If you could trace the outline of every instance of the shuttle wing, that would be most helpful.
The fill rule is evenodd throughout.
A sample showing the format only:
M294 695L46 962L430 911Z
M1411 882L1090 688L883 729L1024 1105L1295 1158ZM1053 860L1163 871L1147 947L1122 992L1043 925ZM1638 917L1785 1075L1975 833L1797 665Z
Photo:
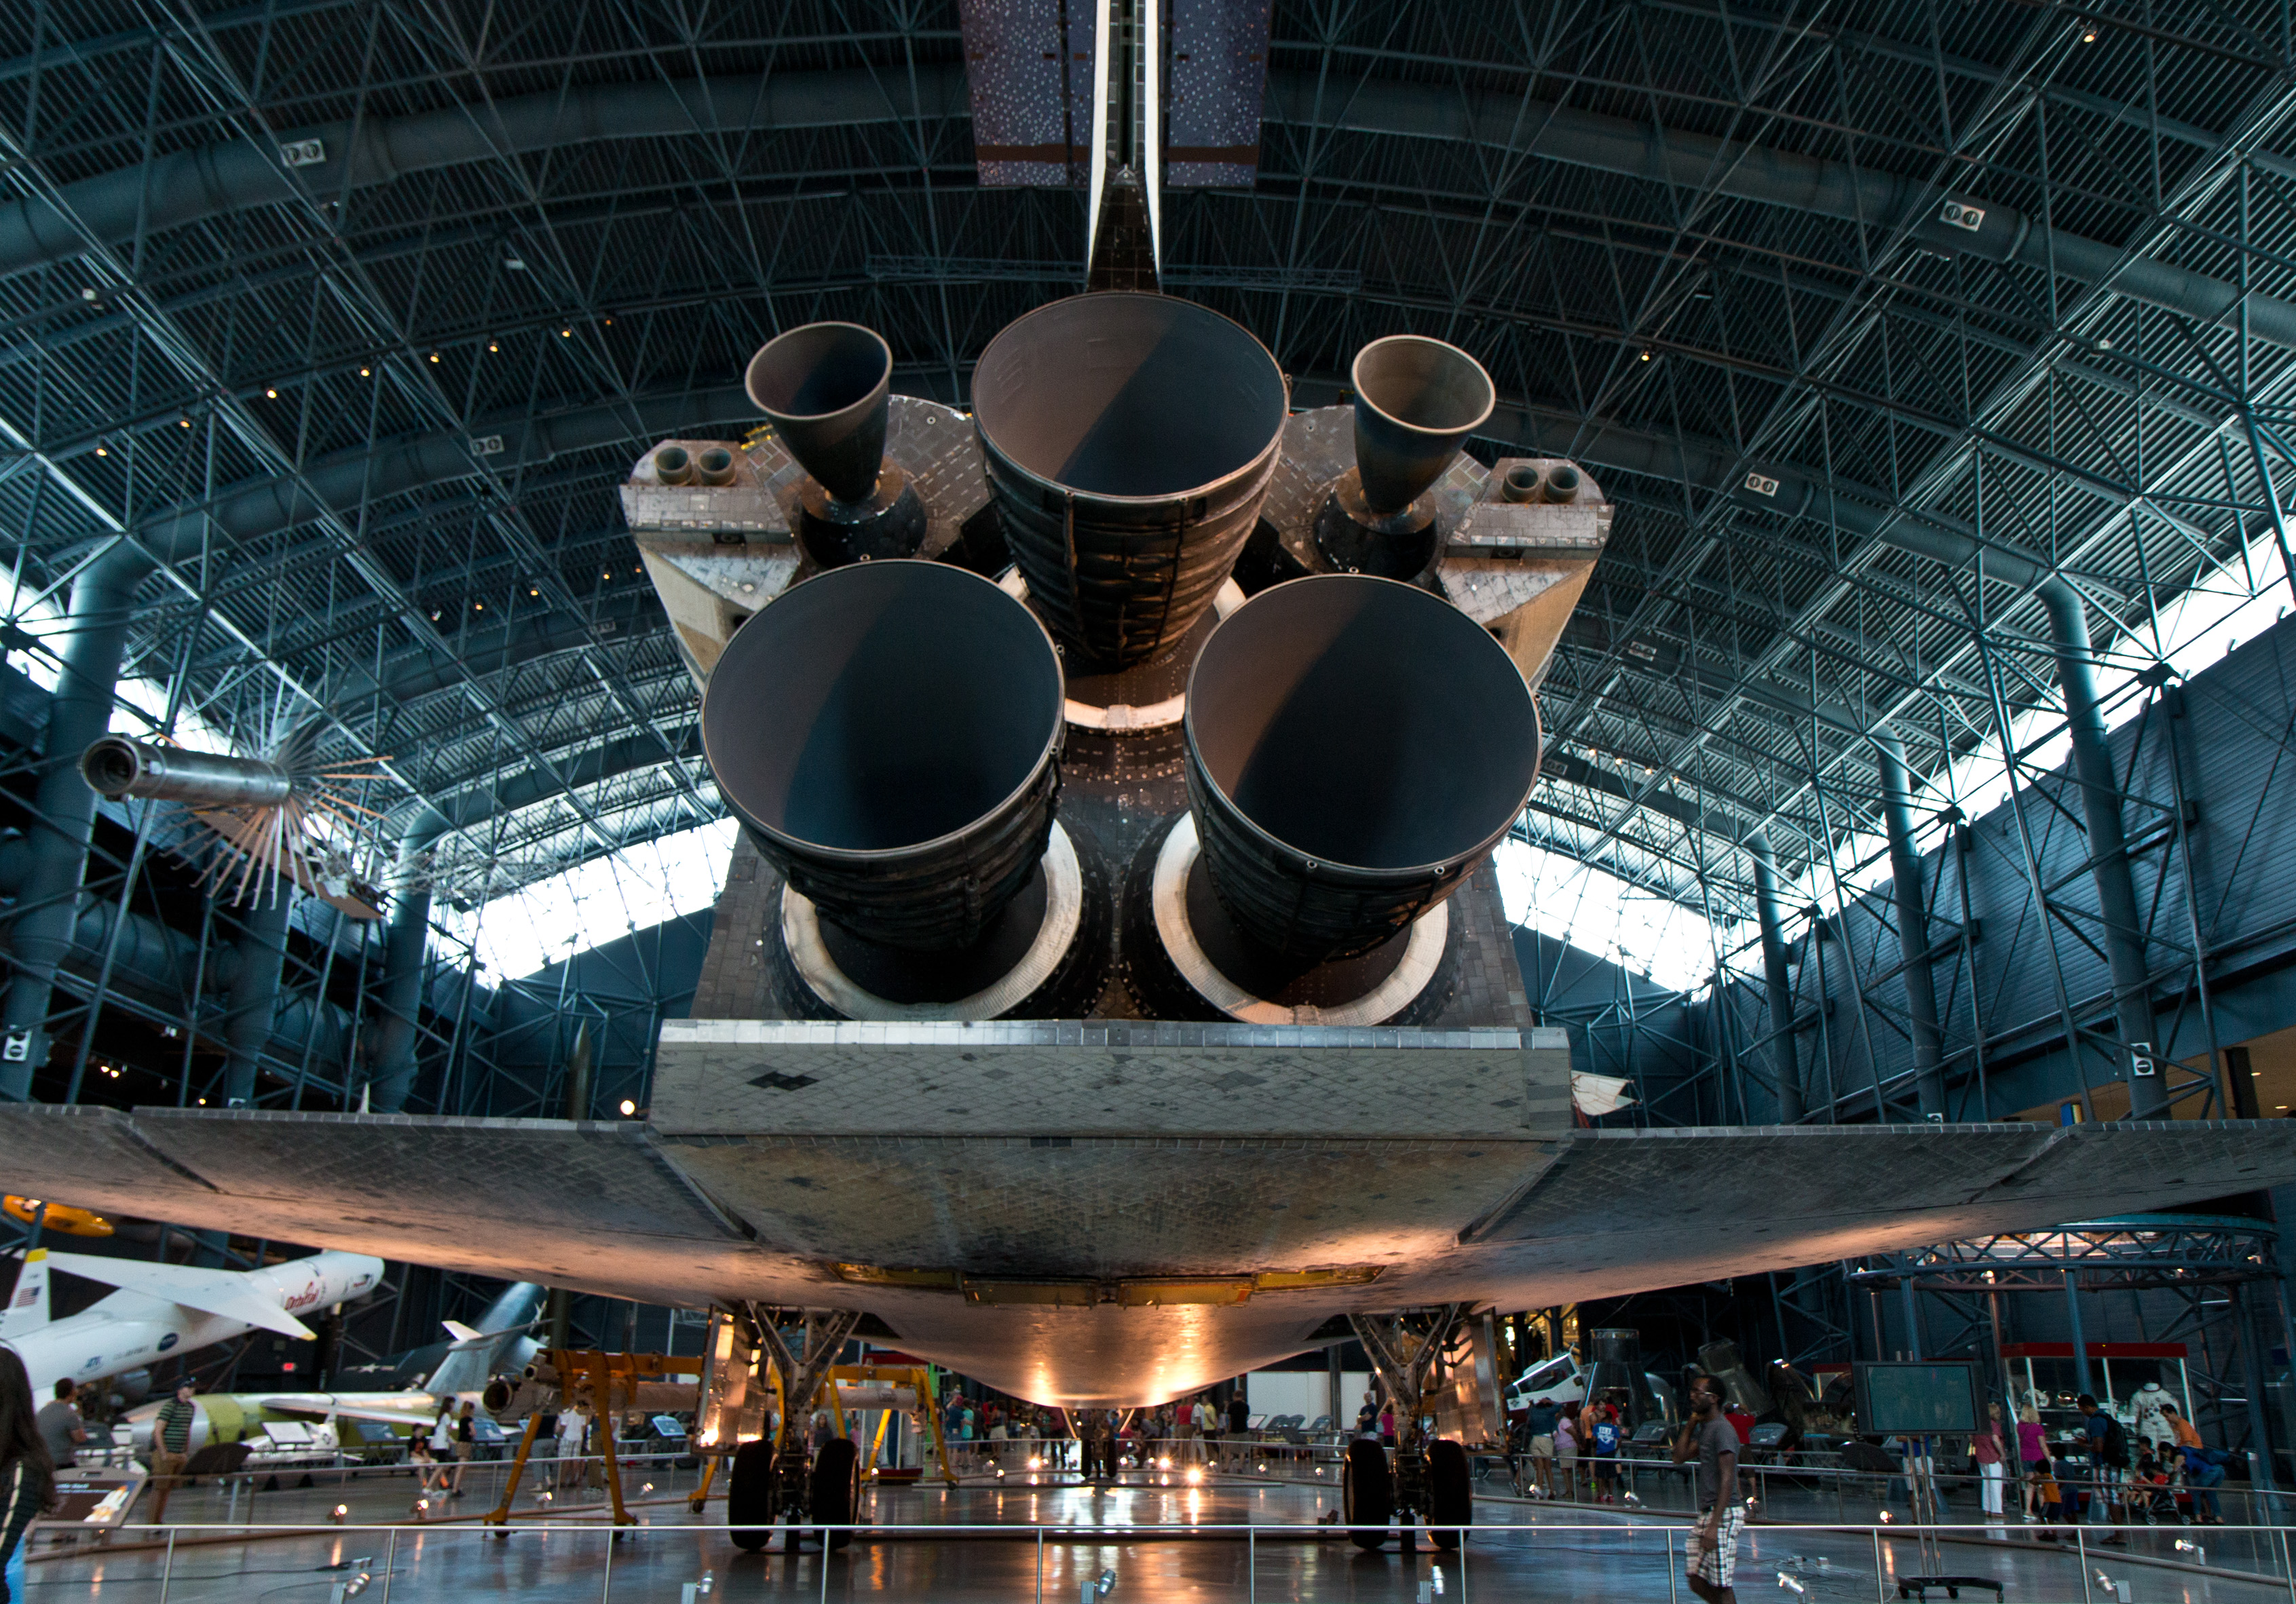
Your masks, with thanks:
M679 1135L647 1125L19 1106L0 1109L0 1164L17 1183L79 1205L690 1308L740 1299L870 1312L912 1351L1046 1401L1175 1392L1311 1346L1332 1315L1461 1300L1536 1306L2209 1199L2296 1181L2296 1121L1603 1130L1392 1133L1367 1140L1253 1132L1155 1139L779 1131Z

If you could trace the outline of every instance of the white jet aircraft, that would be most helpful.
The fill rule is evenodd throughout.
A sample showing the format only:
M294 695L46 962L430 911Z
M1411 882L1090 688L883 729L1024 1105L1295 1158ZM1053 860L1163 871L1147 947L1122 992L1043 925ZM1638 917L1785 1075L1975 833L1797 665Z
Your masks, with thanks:
M338 1250L241 1273L32 1248L4 1313L0 1313L0 1344L14 1351L26 1365L36 1397L45 1401L59 1379L87 1382L144 1366L161 1357L189 1353L260 1329L306 1340L316 1335L296 1315L338 1305L373 1289L383 1273L381 1258ZM62 1320L50 1319L48 1285L51 1271L60 1271L119 1289L83 1312Z

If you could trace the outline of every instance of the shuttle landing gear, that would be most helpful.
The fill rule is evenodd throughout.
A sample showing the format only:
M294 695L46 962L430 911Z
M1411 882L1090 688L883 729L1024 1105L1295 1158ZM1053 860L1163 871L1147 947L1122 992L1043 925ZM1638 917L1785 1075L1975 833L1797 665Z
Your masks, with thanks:
M1353 1542L1368 1551L1384 1547L1391 1519L1399 1517L1402 1551L1414 1551L1414 1518L1428 1526L1432 1542L1440 1551L1456 1550L1472 1517L1472 1466L1461 1443L1432 1436L1425 1405L1429 1381L1465 1316L1467 1305L1456 1304L1406 1316L1350 1316L1351 1324L1373 1362L1397 1421L1398 1444L1391 1458L1380 1442L1361 1436L1349 1443L1342 1469L1342 1523Z

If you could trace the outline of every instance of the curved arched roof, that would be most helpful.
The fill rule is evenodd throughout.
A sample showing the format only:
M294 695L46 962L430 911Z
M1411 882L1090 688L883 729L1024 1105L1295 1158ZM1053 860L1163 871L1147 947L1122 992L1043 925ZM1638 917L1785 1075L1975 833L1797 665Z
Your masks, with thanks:
M1571 7L1447 0L1403 7L1275 6L1257 184L1168 196L1164 252L1173 287L1248 323L1316 401L1366 339L1408 330L1454 339L1486 361L1505 397L1485 443L1578 456L1620 507L1612 543L1541 692L1554 755L1529 832L1720 912L1741 907L1751 833L1804 863L1874 814L1874 736L1898 735L1923 773L1980 747L2051 684L2035 587L2062 576L2087 595L2101 635L2149 612L2271 529L2296 453L2296 177L2287 45L2270 18L2197 1L2080 8L2006 1L1768 11L1642 0ZM694 700L623 531L612 488L652 438L746 425L741 365L777 329L826 315L878 327L910 392L962 400L973 356L1013 315L1076 286L1085 218L1074 194L978 187L955 8L740 4L707 12L283 0L186 20L118 4L0 20L0 322L1 516L27 592L55 589L95 542L124 531L171 558L147 592L138 664L219 723L285 680L325 703L336 748L390 760L394 830L434 812L533 874L709 816L717 799L691 741Z

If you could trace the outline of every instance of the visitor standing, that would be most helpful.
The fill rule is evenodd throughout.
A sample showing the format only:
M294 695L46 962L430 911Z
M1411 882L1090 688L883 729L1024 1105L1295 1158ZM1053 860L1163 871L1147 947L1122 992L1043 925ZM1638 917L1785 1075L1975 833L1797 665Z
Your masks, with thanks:
M2016 1435L2018 1454L2024 1486L2024 1513L2029 1523L2038 1518L2036 1505L2040 1476L2048 1461L2045 1428L2040 1422L2037 1408L2029 1403L2020 1409Z
M1595 1415L1590 1438L1598 1503L1616 1502L1617 1460L1623 1436L1623 1429L1616 1409L1608 1404L1593 1405ZM1724 1421L1725 1428L1730 1428L1726 1418Z
M53 1506L53 1469L38 1429L31 1387L23 1364L13 1350L0 1349L0 1604L23 1598L26 1539L30 1521Z
M1528 1412L1529 1453L1530 1459L1532 1485L1544 1494L1552 1493L1552 1480L1556 1448L1555 1434L1560 1418L1560 1411L1552 1398L1543 1397L1534 1401Z
M1972 1453L1980 1474L1982 1513L1990 1520L2002 1519L2005 1513L2004 1494L2005 1483L2007 1450L2002 1406L1998 1402L1990 1402L1981 1429L1972 1437Z
M154 1502L150 1520L155 1525L163 1523L168 1496L177 1484L189 1453L191 1432L196 1415L193 1385L187 1381L178 1385L173 1398L158 1410L153 1427L150 1461Z
M1693 1419L1672 1446L1673 1461L1678 1466L1696 1458L1697 1498L1701 1511L1685 1544L1686 1580L1704 1604L1735 1604L1734 1584L1737 1543L1746 1511L1737 1496L1736 1472L1739 1444L1737 1434L1722 1414L1723 1392L1720 1383L1709 1375L1693 1381L1691 1397Z
M75 1466L77 1447L89 1439L76 1402L77 1388L70 1378L57 1380L52 1400L39 1408L36 1420L37 1428L49 1453L53 1469L62 1469Z
M1578 1494L1577 1479L1579 1444L1581 1406L1575 1402L1562 1406L1555 1428L1555 1456L1562 1496L1575 1501Z
M2116 1526L2127 1522L2128 1513L2120 1499L2120 1484L2130 1461L2127 1433L2118 1420L2092 1396L2083 1393L2076 1402L2084 1418L2094 1504L2090 1513L2093 1520L2100 1510L2109 1511L2104 1519ZM2125 1534L2116 1528L2099 1541L2108 1543L2125 1543Z

